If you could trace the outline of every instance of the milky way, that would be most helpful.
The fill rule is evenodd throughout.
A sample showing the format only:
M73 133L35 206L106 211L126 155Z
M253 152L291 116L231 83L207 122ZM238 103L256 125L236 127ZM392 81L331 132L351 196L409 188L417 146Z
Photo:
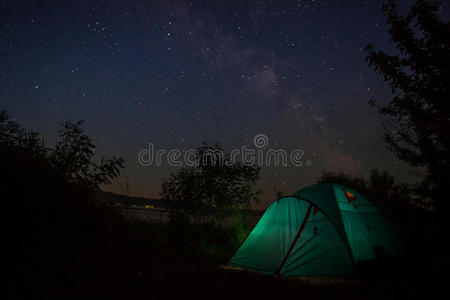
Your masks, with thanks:
M273 198L273 188L290 193L314 181L324 170L341 171L364 175L372 168L385 169L407 179L407 167L397 161L384 147L380 116L367 103L372 97L383 103L389 100L390 92L381 76L368 67L363 49L371 41L376 48L394 52L378 1L17 1L3 1L0 5L0 109L5 109L22 125L40 132L51 144L56 137L58 123L64 120L86 119L86 129L94 138L98 153L105 155L119 155L126 159L125 175L109 189L118 192L157 198L161 179L177 169L168 165L142 167L137 162L138 152L151 142L159 149L190 149L206 141L210 143L218 142L228 151L243 145L252 146L253 136L262 133L269 137L269 147L288 149L300 148L311 165L299 167L264 167L259 185L264 191L263 202ZM444 19L449 16L447 4L440 9ZM399 6L403 11L412 4L404 0Z

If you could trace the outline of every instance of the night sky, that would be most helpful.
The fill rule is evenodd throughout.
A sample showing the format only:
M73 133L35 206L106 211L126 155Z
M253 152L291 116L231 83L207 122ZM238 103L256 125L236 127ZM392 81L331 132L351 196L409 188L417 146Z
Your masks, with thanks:
M385 169L405 180L410 180L407 167L386 150L382 135L381 117L368 103L371 97L385 104L391 94L381 76L368 67L362 49L371 41L377 49L393 51L379 1L92 1L0 1L0 109L6 109L10 115L27 128L36 130L52 144L56 138L59 122L84 119L86 131L93 137L99 154L123 156L127 163L122 177L105 190L157 198L162 178L178 169L169 165L142 167L137 162L138 152L150 142L158 149L191 149L206 141L210 143L218 142L227 150L244 145L252 148L254 135L262 133L269 137L269 147L286 149L301 148L313 166L264 167L258 187L263 188L263 205L274 198L273 188L291 193L315 181L322 171L344 171L365 176L371 168ZM440 14L446 19L449 15L449 6L444 4ZM411 0L400 3L403 10L411 5Z

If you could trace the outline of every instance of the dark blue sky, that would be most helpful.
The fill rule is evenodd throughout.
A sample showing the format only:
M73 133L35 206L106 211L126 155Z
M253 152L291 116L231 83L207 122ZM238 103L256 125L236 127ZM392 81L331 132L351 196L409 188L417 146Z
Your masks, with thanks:
M52 143L56 135L58 122L68 119L86 119L86 130L93 136L101 154L123 156L126 160L125 176L111 187L114 191L152 197L157 196L162 178L178 169L167 165L143 167L137 163L137 153L151 141L158 149L190 149L205 141L212 143L218 140L227 151L243 145L251 146L253 137L260 133L266 134L272 148L301 148L312 165L308 167L264 167L259 186L264 188L263 201L273 198L273 187L291 193L310 183L324 170L345 171L364 175L372 168L386 169L403 178L407 178L407 168L396 161L383 145L381 120L376 111L366 103L371 98L387 102L390 94L382 78L367 66L362 48L370 41L379 49L392 50L379 1L316 1L2 1L0 17L0 109L5 109L20 123L39 132ZM442 17L448 18L448 5L441 8ZM409 0L400 3L403 9L411 5ZM124 185L129 180L129 191Z

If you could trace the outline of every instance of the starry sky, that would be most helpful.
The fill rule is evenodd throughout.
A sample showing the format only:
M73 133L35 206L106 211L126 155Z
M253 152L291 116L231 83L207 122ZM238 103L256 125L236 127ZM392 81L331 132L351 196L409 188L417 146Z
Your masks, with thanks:
M387 170L404 180L411 180L408 167L395 159L385 148L382 136L381 117L367 102L372 98L386 104L391 94L381 76L368 67L363 49L371 41L376 48L394 52L381 11L381 1L133 1L35 1L0 1L0 109L4 109L24 127L38 131L51 145L56 139L59 122L84 119L86 131L92 136L99 154L123 156L127 163L122 177L104 189L137 196L158 197L162 179L179 168L167 165L142 167L137 160L138 152L152 142L156 149L191 149L205 141L209 143L219 142L226 151L245 145L251 148L254 135L262 133L269 137L269 147L287 149L301 148L312 166L263 167L258 187L263 189L262 206L274 198L274 188L291 193L313 182L325 170L367 175L371 167ZM449 7L445 3L440 9L441 16L448 19ZM400 11L404 12L411 5L411 1L400 1Z

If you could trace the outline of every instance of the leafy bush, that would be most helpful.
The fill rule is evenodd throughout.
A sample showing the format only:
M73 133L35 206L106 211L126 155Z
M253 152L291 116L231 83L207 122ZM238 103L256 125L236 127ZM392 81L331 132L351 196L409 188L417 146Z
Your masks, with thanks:
M170 221L178 221L182 220L187 223L201 224L215 226L223 226L228 218L240 213L242 209L249 207L251 201L258 201L259 191L254 191L254 185L259 177L260 168L248 166L231 160L223 155L223 151L218 146L210 147L205 144L197 149L196 155L195 166L183 168L178 172L165 179L162 185L162 198L169 215Z
M0 162L1 174L6 178L2 182L3 192L12 197L18 192L30 191L30 189L36 189L68 196L77 194L79 201L88 199L92 200L94 192L98 190L100 184L107 184L118 176L123 165L123 159L114 157L108 158L102 157L99 163L93 162L95 147L92 143L91 138L83 132L82 121L74 123L67 121L61 124L62 128L59 132L60 139L53 149L47 147L45 140L39 138L39 134L33 131L27 131L9 117L3 110L0 114ZM16 185L26 186L25 190Z
M118 211L93 204L94 194L99 188L99 184L106 183L118 176L124 160L119 158L101 159L100 163L93 163L93 159L95 146L81 128L83 122L64 122L59 133L60 139L54 148L47 147L47 143L35 132L27 131L14 121L3 110L0 114L0 185L2 205L0 216L2 238L6 239L6 263L2 264L4 272L8 274L11 289L22 281L40 279L41 283L60 279L57 274L67 274L79 268L78 263L89 264L95 260L96 264L106 263L115 258L122 243L131 243L130 231L126 230L126 223Z
M259 176L259 168L231 162L223 153L220 146L210 147L205 144L197 149L195 166L183 168L178 172L165 179L162 188L162 197L170 219L172 241L181 248L193 252L198 251L216 255L228 255L238 246L249 230L249 226L243 211L250 206L251 201L258 201L259 191L254 191L254 185Z

